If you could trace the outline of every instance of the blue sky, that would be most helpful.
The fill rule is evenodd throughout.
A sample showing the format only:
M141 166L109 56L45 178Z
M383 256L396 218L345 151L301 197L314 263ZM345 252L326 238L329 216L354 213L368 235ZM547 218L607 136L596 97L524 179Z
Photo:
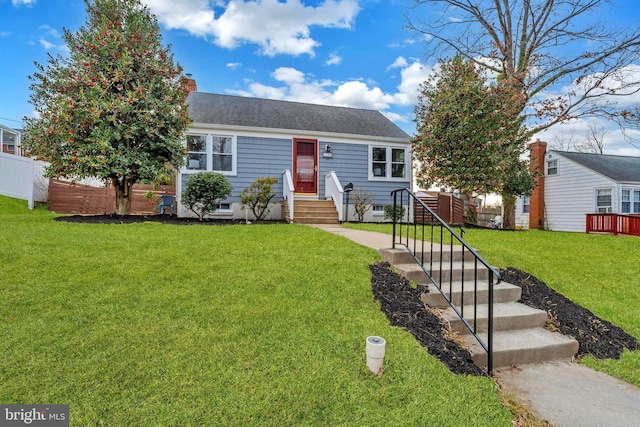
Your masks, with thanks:
M254 0L142 0L158 18L165 43L171 44L175 59L195 78L200 91L348 106L380 110L409 134L414 133L413 112L419 84L424 80L437 60L425 57L425 40L403 29L406 24L405 14L412 13L410 0ZM20 128L22 116L32 116L28 76L34 72L33 62L45 63L47 54L64 54L66 48L61 37L63 27L75 31L86 22L83 0L0 0L0 48L3 58L0 74L0 125ZM588 126L586 120L550 130L539 137L550 142L558 138L580 139ZM622 140L613 128L605 137L605 153L640 155L640 151ZM617 0L620 9L610 9L611 13L639 23L640 7L635 0ZM426 10L421 10L421 17L428 18Z

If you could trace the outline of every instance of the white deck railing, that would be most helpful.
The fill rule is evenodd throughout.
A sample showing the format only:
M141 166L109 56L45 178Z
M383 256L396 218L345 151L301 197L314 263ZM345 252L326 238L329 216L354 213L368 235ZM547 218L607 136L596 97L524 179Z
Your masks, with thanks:
M294 187L291 173L292 172L288 169L283 172L283 193L284 199L288 200L288 205L289 215L288 222L294 222Z
M335 172L331 171L325 175L325 199L332 199L338 213L339 221L342 222L344 221L343 204L343 187L340 182Z

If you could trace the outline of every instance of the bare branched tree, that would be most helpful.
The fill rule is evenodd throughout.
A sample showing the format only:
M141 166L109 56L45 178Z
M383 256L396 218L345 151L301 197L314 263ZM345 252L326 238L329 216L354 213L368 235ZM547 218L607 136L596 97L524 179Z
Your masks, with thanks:
M415 0L415 7L407 18L409 28L425 35L432 55L436 57L462 55L495 72L499 79L505 79L525 95L521 113L528 117L529 131L532 135L553 125L574 118L592 115L618 114L615 98L632 94L640 91L640 82L637 77L631 78L626 68L640 59L640 30L637 25L633 28L616 28L604 22L603 18L613 5L607 0ZM567 93L550 95L557 86L574 88ZM429 20L420 19L418 13L427 8Z
M576 151L586 153L603 154L604 144L604 137L608 132L606 128L598 125L594 123L590 123L588 131L586 136L583 142L576 145Z
M554 150L561 151L569 151L567 152L575 151L577 135L575 129L572 129L568 131L563 131L558 134L554 136L553 140L550 142L549 147Z

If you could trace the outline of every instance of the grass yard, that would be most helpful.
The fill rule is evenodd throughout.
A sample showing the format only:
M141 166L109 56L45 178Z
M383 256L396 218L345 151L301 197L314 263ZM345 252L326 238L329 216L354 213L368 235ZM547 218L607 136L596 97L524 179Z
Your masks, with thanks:
M140 426L261 425L394 426L406 425L511 426L511 414L500 402L495 385L491 379L453 375L407 333L391 326L372 298L368 265L378 258L375 252L342 238L302 225L178 226L154 223L110 225L78 224L53 221L54 215L42 209L27 211L26 202L0 197L0 254L2 274L0 285L0 403L68 403L71 409L71 425ZM381 335L388 341L384 376L378 378L365 367L364 343L367 335Z
M517 232L483 229L466 229L465 239L491 263L500 268L513 267L527 272L537 277L549 286L599 316L621 327L636 338L640 340L640 281L637 268L640 257L640 238L631 236L615 236L530 230ZM640 386L640 351L625 351L620 360L596 360L592 357L586 357L580 361L586 365ZM351 227L391 233L391 224L347 224Z

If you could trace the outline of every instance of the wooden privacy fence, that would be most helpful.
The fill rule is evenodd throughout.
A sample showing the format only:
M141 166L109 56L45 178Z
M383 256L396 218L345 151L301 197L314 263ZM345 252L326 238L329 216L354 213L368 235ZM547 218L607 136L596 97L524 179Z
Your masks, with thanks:
M431 209L445 222L452 225L464 225L464 201L457 197L447 194L438 194L434 196L421 196L418 198ZM423 207L416 204L414 212L414 221L418 224L432 224L436 222L432 215Z
M636 215L626 215L610 213L598 213L594 214L586 214L586 233L595 232L606 233L610 233L615 235L620 234L640 236L640 216Z
M59 213L92 215L101 214L115 214L115 192L113 186L103 187L97 187L53 179L49 181L49 209L54 212ZM155 189L153 185L141 184L134 184L131 202L131 215L149 215L158 213L159 196L164 195L176 195L175 186L159 186ZM151 201L144 196L148 191L153 191L156 197Z

